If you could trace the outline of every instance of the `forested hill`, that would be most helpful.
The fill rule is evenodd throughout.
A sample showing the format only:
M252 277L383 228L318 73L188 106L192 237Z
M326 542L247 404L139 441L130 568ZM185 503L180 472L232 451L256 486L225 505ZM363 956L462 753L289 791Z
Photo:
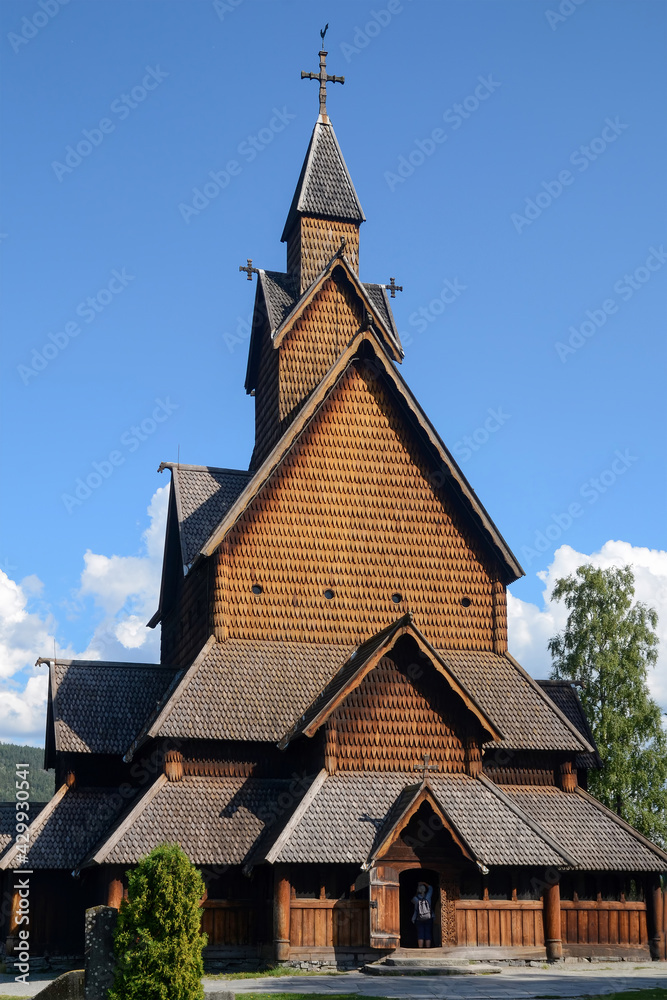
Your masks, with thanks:
M0 802L14 801L15 795L16 768L17 764L29 764L30 800L34 802L48 802L54 794L55 786L54 770L47 771L43 769L44 749L40 748L4 743L0 743Z

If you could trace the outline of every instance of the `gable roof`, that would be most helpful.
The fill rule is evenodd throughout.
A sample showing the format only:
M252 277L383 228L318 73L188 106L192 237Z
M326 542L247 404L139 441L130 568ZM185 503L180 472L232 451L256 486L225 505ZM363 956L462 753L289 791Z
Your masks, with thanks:
M128 805L136 793L128 784L124 785L124 795L119 794L118 788L75 787L69 788L63 784L30 825L28 834L29 846L26 863L20 863L23 869L76 869L84 858ZM15 843L0 861L0 870L12 868L19 853L19 846Z
M234 503L220 521L200 550L201 556L209 556L214 552L228 531L255 497L289 452L298 437L324 402L328 394L355 359L361 359L361 349L371 352L373 365L378 377L383 377L406 413L416 432L434 456L438 477L450 485L452 497L458 502L464 512L476 522L482 537L504 567L507 583L524 574L521 567L455 461L405 383L390 361L383 347L371 329L359 333L330 369Z
M293 779L201 776L187 776L172 782L161 774L136 804L89 854L82 866L97 864L133 864L165 840L179 843L193 863L219 865L240 864L246 860L259 841L280 818L284 818L285 808L281 804L286 798L290 803L289 810L298 802Z
M529 674L508 654L501 655L486 651L440 649L439 654L444 662L474 695L483 710L492 715L504 735L503 743L487 743L486 748L501 747L504 753L507 749L524 750L553 750L587 752L593 749L562 712L547 696Z
M398 810L404 813L414 799L414 772L340 772L326 777L277 853L272 852L272 861L290 863L348 863L369 864L375 856L391 821L396 820ZM566 850L557 850L551 837L542 836L536 823L526 821L522 815L480 781L463 774L437 774L429 777L428 784L431 793L476 860L487 865L568 865L573 860Z
M210 526L220 521L250 481L253 474L247 471L204 466L184 465L178 463L162 462L158 470L171 469L173 489L176 505L183 566L189 567L210 534Z
M403 789L394 806L389 812L386 823L379 833L370 860L375 860L387 851L423 804L427 803L467 859L471 861L476 861L475 853L443 809L430 786L427 779L421 783L407 786Z
M285 242L298 216L304 214L313 215L361 224L365 217L331 123L319 117L314 127L280 242Z
M567 794L554 786L519 786L503 785L502 791L519 805L523 811L531 816L575 857L579 868L588 870L667 871L667 853L648 840L581 788Z
M49 664L49 724L53 726L54 748L56 752L81 752L105 754L123 754L142 727L147 717L161 701L180 672L174 667L152 664L100 661L68 660L51 660Z
M361 282L344 255L337 252L301 296L296 278L288 273L259 270L246 372L245 387L247 394L256 388L262 338L266 321L272 343L277 349L287 331L310 303L327 278L332 274L335 265L339 265L351 281L364 306L375 320L379 328L384 334L395 360L401 361L404 354L385 285Z
M279 746L284 749L294 737L300 734L312 736L334 710L392 648L401 637L408 635L416 642L421 651L430 661L435 670L443 677L453 692L459 696L481 725L496 740L502 740L502 735L471 693L464 687L413 623L413 614L409 612L358 647L312 703L301 718L280 741Z
M226 639L220 643L211 637L178 684L152 715L133 743L125 746L127 760L145 739L156 736L201 739L249 740L276 742L303 712L351 653L353 647L316 643Z
M593 753L578 754L575 761L576 768L599 768L603 765L595 740L574 682L567 680L547 680L541 679L536 681L540 687L583 736L593 749Z

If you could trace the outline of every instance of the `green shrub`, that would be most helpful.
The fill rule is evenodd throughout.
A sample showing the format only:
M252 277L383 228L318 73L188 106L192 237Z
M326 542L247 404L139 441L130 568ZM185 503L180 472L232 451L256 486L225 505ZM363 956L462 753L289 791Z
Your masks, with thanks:
M165 844L156 848L129 873L128 899L122 902L114 936L114 948L117 964L113 986L109 993L109 1000L203 1000L204 995L201 980L203 973L202 950L206 943L206 936L200 933L201 917L200 903L205 887L201 876L178 844Z

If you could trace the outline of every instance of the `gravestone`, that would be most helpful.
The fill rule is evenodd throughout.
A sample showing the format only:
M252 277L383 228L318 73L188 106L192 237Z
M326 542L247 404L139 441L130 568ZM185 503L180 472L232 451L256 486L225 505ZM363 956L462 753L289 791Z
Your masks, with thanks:
M108 990L113 984L115 965L113 950L113 936L119 912L115 908L101 905L87 910L85 916L85 1000L106 1000Z

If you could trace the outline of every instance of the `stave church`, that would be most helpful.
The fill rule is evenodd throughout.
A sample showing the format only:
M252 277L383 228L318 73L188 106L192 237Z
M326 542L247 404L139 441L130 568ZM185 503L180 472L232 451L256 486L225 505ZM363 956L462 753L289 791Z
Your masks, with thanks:
M161 658L156 664L50 660L45 766L55 768L57 792L30 825L28 857L33 898L32 953L75 957L83 953L84 911L97 904L120 907L130 868L159 843L178 842L205 876L202 925L209 938L205 958L224 965L271 962L354 967L417 948L412 899L420 881L432 887L433 947L441 955L471 959L557 960L563 957L665 958L665 853L587 793L587 776L601 761L574 684L534 680L508 652L506 592L524 571L399 372L403 351L390 304L400 286L362 278L360 236L364 213L327 111L327 86L344 79L328 75L323 40L319 72L301 74L319 83L319 110L280 239L287 245L284 272L243 267L256 289L245 389L255 400L255 442L248 469L227 469L220 453L209 467L164 462L171 484L159 607L149 625L161 625ZM6 834L0 864L9 898L19 857ZM16 945L20 899L15 892L5 927L8 954Z

